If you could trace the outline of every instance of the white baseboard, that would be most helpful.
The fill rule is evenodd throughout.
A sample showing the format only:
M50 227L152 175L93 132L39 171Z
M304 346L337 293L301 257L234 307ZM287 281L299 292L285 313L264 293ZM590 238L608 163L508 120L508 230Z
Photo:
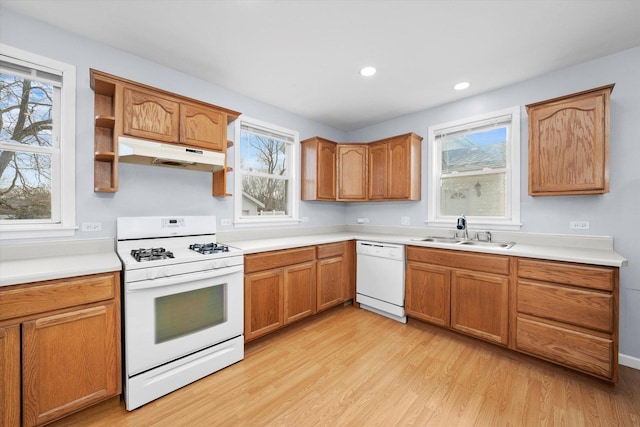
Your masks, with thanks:
M625 366L639 370L640 370L640 358L638 358L626 355L619 353L619 364Z

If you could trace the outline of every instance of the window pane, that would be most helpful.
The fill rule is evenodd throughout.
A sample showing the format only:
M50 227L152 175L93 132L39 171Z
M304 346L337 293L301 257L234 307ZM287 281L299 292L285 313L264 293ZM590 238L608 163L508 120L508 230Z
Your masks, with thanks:
M2 127L0 131L0 139L4 141L13 141L23 144L44 147L51 147L53 143L52 132L53 89L52 85L2 73L0 77L0 110L2 110Z
M29 153L5 150L0 150L0 220L21 219L51 219L51 155Z
M442 178L441 191L441 214L444 216L457 216L463 214L470 216L487 216L504 217L506 213L505 209L506 193L506 174L504 173L473 176Z
M284 141L254 134L246 132L241 132L241 169L250 172L284 176L288 172L286 169L286 144Z
M242 216L259 216L288 215L287 208L288 204L287 195L288 181L281 179L251 176L246 175L242 177Z
M442 143L442 173L447 174L458 172L464 172L482 170L486 168L496 169L506 167L506 151L507 127L500 127L487 130L476 131L464 134L458 134L443 138Z

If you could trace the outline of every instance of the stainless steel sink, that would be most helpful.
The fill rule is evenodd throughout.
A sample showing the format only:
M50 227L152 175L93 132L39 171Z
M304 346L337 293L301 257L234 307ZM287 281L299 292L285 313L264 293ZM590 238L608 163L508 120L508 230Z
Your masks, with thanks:
M425 238L417 239L418 240L427 242L444 243L456 244L461 242L462 240L454 238L442 237L434 237L430 236Z
M515 242L494 242L471 240L464 240L459 238L445 237L428 236L423 238L416 238L411 240L417 241L439 243L454 245L476 246L483 247L487 247L508 249L515 245Z
M515 242L498 242L476 241L472 241L468 240L470 241L463 241L459 242L460 245L479 246L488 247L501 248L508 249L515 245Z

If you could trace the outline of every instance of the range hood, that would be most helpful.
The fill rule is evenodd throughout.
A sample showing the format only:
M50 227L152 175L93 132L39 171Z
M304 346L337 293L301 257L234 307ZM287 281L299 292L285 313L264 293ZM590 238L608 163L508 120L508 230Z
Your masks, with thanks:
M118 142L119 161L125 163L169 167L210 172L214 172L223 169L225 165L225 154L220 152L209 151L194 147L173 145L140 139L120 136Z

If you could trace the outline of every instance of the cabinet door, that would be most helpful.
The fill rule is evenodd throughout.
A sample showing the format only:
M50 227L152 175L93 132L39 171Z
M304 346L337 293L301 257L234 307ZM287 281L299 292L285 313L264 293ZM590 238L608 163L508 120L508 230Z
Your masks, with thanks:
M363 201L367 199L367 156L368 146L359 144L341 144L337 146L337 167L338 181L337 192L338 190L337 200L344 201Z
M283 296L284 276L282 268L245 275L245 281L244 285L245 295L245 325L244 329L245 341L251 340L278 329L283 326Z
M408 316L413 317L442 326L449 326L450 322L450 306L451 270L447 268L438 266L412 262L408 262L406 272L405 309Z
M14 326L0 328L0 425L9 427L20 426L20 381L21 377L20 373L21 369L20 358L20 328L18 324Z
M373 143L369 145L368 162L368 170L369 174L368 179L368 199L373 200L385 199L387 196L387 178L388 174L387 153L387 144L383 142L381 143Z
M409 199L411 195L410 185L411 167L410 160L409 141L406 136L401 138L395 138L387 142L388 148L388 158L387 197L390 199Z
M188 103L180 103L180 142L189 145L217 151L226 151L226 116L220 112L216 111L212 109Z
M317 312L337 305L344 301L344 278L345 266L343 256L337 257L318 260L317 265Z
M317 180L317 198L327 200L336 200L336 144L329 142L319 141L318 145L316 178Z
M292 266L285 269L284 274L284 323L285 325L314 314L316 311L316 275L315 262L308 262L303 264Z
M509 281L507 277L461 270L452 270L451 318L451 328L496 343L506 345L508 338L508 285Z
M583 194L601 194L609 191L609 98L613 86L527 106L529 115L529 194L533 196Z
M150 92L135 88L125 87L123 92L124 104L123 115L124 113L123 133L127 135L164 142L179 143L179 110L180 105L177 100Z
M22 350L23 366L23 422L26 427L46 423L96 402L120 394L120 350L119 341L120 327L119 318L120 314L113 303L101 306L74 311L33 320L23 324Z

